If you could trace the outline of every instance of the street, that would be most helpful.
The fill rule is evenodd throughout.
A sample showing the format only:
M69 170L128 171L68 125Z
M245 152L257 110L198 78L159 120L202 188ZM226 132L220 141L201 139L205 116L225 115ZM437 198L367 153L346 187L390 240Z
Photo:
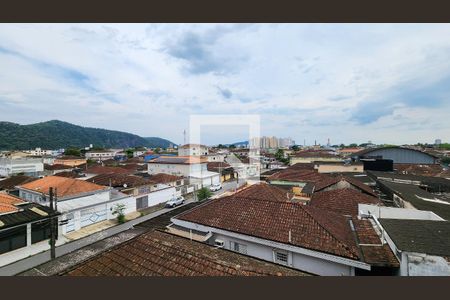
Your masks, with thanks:
M93 234L75 241L64 244L56 248L56 259L50 260L49 250L0 268L0 275L41 276L49 276L57 274L74 265L114 246L127 241L147 231L154 229L163 229L170 224L170 218L201 203L194 201L194 196L188 195L184 204L175 208L164 208L144 216ZM236 180L222 183L222 189L213 193L214 197L226 192L235 190L238 186ZM240 180L239 187L246 183L244 180Z

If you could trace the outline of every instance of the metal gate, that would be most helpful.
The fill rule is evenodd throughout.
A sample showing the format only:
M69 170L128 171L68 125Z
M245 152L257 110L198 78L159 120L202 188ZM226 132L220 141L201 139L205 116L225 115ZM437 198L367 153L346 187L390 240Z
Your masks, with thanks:
M149 207L148 206L148 196L143 196L145 197L136 198L136 209L139 210L145 208Z
M81 227L84 227L89 225L94 224L107 219L107 214L106 205L102 205L96 207L85 209L81 211Z

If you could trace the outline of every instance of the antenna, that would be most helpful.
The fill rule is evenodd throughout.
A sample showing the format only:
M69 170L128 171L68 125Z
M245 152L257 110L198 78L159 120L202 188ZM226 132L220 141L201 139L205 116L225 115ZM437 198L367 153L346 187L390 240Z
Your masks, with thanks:
M184 130L183 133L184 145L188 144L186 142L186 130Z

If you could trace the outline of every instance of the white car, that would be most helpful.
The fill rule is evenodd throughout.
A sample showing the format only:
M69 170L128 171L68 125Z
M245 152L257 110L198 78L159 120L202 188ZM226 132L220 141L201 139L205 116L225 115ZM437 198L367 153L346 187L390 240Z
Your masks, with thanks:
M211 192L220 191L218 190L222 189L222 187L220 183L218 184L212 184L209 189L210 189Z
M173 198L167 202L166 203L166 207L170 207L172 208L179 205L183 204L185 200L183 196L178 196Z

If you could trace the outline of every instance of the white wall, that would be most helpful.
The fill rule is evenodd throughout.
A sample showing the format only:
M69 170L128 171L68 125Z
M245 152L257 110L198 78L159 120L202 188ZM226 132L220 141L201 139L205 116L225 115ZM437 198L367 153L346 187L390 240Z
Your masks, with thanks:
M445 258L438 256L433 256L420 253L402 252L402 260L400 268L400 276L450 276L450 268L449 264Z
M370 214L376 216L377 218L398 219L407 219L426 220L430 220L443 221L443 219L434 213L430 211L424 211L420 210L403 208L387 207L383 207L374 205L362 204L358 204L359 215L367 215L370 211Z
M295 269L322 276L349 276L354 275L354 268L349 266L344 265L318 258L313 257L298 253L294 253L288 250L288 266ZM216 239L224 241L224 248L233 251L230 247L230 241L236 242L247 246L247 255L268 261L273 263L277 263L274 259L274 250L284 251L284 250L244 240L226 236L222 234L214 234L208 242L213 245Z

